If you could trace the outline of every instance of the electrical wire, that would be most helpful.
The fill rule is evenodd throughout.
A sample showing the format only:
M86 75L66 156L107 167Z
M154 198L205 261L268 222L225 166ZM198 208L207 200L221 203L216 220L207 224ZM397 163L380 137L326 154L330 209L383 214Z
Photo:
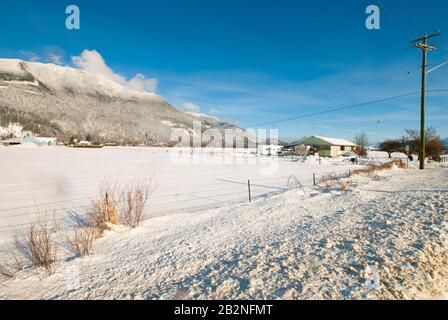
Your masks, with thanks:
M274 123L276 124L284 122L306 118L311 117L318 115L336 112L361 107L367 106L384 102L398 99L420 94L420 91L413 92L407 93L385 98L379 99L365 102L356 104L339 107L311 113L305 114L298 116L280 119L261 123L255 124L247 127L250 128L267 125ZM448 92L448 89L437 89L433 90L427 90L427 93L435 93Z

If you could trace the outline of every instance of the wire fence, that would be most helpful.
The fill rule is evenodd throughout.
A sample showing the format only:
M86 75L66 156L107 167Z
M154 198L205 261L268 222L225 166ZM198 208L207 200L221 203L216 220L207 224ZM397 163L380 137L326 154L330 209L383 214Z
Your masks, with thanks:
M290 182L292 175L300 187L300 193L306 189L310 189L329 179L349 177L353 169L366 167L369 163L362 163L358 166L345 164L341 166L335 166L331 170L312 172L317 166L302 167L299 174L293 174L264 177L246 177L244 173L234 176L227 176L222 179L213 179L212 183L204 179L195 182L195 186L191 187L189 191L176 192L175 190L158 192L154 192L146 209L146 218L182 213L189 213L218 208L229 205L248 202L248 180L250 180L250 186L251 200L254 201L291 190ZM34 204L0 209L0 236L15 233L17 230L28 227L38 216L52 214L56 222L63 226L71 226L75 225L74 216L83 216L91 206L97 195L92 195L46 202ZM293 161L285 158L279 161Z
M150 217L164 215L181 212L193 212L198 210L209 209L220 207L222 203L231 204L247 201L247 178L240 178L226 177L226 179L216 179L214 187L209 187L197 188L191 191L154 193L151 197L147 210ZM44 202L31 205L4 208L0 210L0 230L4 230L29 225L32 221L23 222L25 220L29 220L40 215L49 214L53 214L59 221L68 218L67 212L76 212L83 215L90 206L91 202L95 200L95 196L85 196L48 202ZM283 192L288 190L288 179L290 175L286 176L262 177L258 177L254 178L248 177L251 182L251 193L254 200L265 197L271 193L276 192ZM300 183L306 186L313 186L311 174L307 179L299 179ZM14 220L23 221L20 223L9 223Z

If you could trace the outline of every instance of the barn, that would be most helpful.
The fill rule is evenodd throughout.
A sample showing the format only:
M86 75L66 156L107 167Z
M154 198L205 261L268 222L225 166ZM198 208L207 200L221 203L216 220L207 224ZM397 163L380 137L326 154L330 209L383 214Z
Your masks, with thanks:
M310 147L317 151L320 156L325 157L337 157L342 155L348 152L354 152L357 147L358 146L354 143L344 139L334 138L319 136L315 135L304 139L295 143L295 146L305 146Z

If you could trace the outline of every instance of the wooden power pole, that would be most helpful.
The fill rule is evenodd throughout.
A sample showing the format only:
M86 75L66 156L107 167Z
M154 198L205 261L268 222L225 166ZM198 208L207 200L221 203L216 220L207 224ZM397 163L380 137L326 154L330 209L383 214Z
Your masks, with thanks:
M420 170L423 170L425 168L425 164L426 132L426 78L427 70L426 72L427 62L427 52L431 51L436 49L436 47L428 45L428 39L438 36L442 33L438 32L431 35L426 34L422 38L411 41L414 47L418 48L422 50L422 69L421 92L421 111L420 134L419 160L420 162Z

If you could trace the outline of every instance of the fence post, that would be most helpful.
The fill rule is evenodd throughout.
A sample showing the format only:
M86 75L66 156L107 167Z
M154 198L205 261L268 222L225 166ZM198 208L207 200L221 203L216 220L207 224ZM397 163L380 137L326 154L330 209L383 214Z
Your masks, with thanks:
M248 180L248 191L249 201L251 204L251 189L250 180Z
M348 177L351 177L351 169L349 169L349 173Z
M313 184L315 187L316 183L316 177L314 172L313 174Z

